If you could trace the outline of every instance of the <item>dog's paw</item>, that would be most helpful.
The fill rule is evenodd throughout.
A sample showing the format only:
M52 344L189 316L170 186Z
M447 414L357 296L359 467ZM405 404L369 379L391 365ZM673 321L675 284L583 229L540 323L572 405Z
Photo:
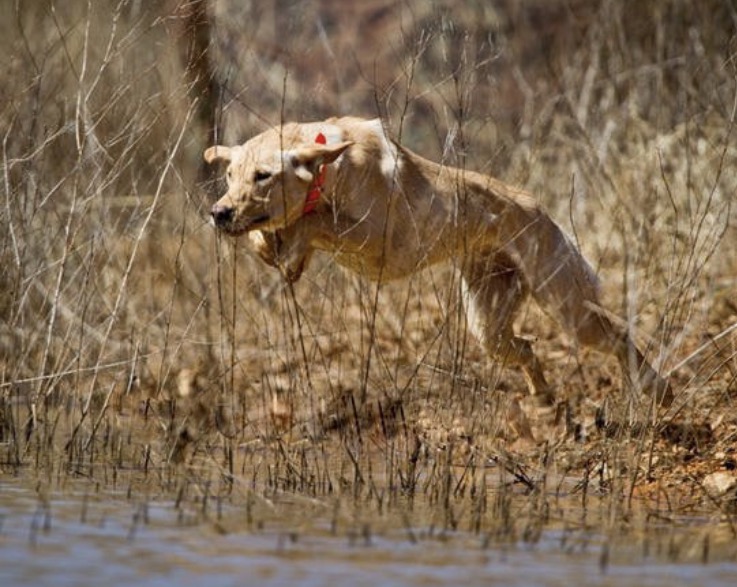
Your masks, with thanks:
M279 244L277 236L273 233L268 233L256 230L248 233L248 237L251 247L258 256L267 264L273 267L279 267L278 257L279 257Z
M277 268L285 279L291 283L298 281L308 264L312 254L313 250L303 239L295 238L288 233L284 235L280 230L275 233L259 231L253 231L248 234L250 244L255 253L268 265Z
M306 260L304 257L300 262L295 265L284 263L279 263L278 267L284 279L290 283L296 283L300 278L305 268Z

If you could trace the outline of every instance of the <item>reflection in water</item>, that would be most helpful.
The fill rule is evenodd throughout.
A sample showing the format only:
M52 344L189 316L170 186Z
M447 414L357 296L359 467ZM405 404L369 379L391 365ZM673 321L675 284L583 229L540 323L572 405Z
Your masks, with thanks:
M308 532L291 528L283 520L242 527L239 531L203 516L185 515L170 502L141 504L122 499L101 499L78 496L41 501L32 490L2 481L0 487L0 585L154 585L342 585L474 585L491 583L501 585L579 585L585 576L585 584L663 586L700 584L709 587L735 584L737 565L733 562L668 562L667 554L654 547L650 555L643 555L643 548L609 547L593 532L574 534L558 530L546 531L534 545L522 543L484 545L484 539L467 533L433 534L430 529L390 527L379 533L371 533L367 527L335 529L327 516L315 519ZM238 512L223 511L220 520L238 519Z

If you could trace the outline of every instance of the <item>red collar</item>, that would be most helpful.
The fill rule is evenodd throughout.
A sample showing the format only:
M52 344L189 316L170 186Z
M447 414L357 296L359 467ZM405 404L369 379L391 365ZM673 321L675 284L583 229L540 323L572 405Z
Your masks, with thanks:
M320 199L322 191L324 186L326 174L326 166L322 163L319 167L311 185L307 193L303 209L303 216L314 212ZM319 132L315 139L316 143L325 145L327 141L325 135Z

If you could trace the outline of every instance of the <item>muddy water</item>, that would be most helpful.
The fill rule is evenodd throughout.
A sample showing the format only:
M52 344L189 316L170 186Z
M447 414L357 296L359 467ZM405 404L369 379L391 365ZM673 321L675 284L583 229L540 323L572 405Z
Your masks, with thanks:
M40 498L34 488L0 477L0 585L106 586L139 585L261 585L354 586L501 585L516 586L629 585L652 586L697 585L708 587L737 585L735 550L728 541L709 553L709 561L704 563L704 519L682 525L683 532L693 532L693 552L688 552L689 539L676 541L682 548L677 562L662 541L643 551L642 540L613 544L590 529L582 534L553 529L547 530L532 544L523 541L488 545L482 537L462 532L440 534L427 527L390 527L376 534L367 524L336 529L327 516L315 518L308 532L298 524L269 522L234 531L238 512L220 509L219 522L184 512L172 502L151 499L144 504L118 496L101 498L70 494Z

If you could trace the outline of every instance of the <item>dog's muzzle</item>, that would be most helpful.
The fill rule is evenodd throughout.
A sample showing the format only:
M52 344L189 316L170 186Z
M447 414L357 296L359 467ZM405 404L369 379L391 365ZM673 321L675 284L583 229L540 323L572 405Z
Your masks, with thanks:
M232 222L234 214L234 209L230 207L216 204L211 209L211 216L215 226L221 228L226 226Z
M249 231L257 229L269 221L270 217L267 213L248 218L241 218L236 222L235 208L221 205L216 203L211 209L211 219L214 226L219 229L233 236L237 236Z

